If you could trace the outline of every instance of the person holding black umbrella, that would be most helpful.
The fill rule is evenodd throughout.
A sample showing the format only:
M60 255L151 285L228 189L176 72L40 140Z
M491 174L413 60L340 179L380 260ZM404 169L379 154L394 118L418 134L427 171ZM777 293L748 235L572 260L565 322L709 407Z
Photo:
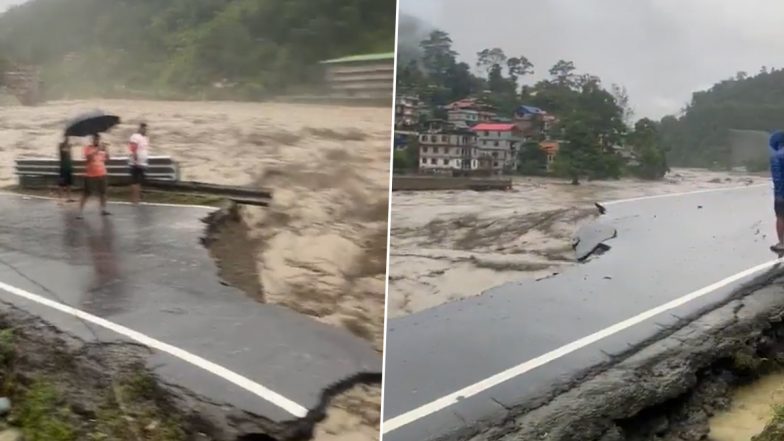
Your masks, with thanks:
M79 219L83 218L83 211L87 201L90 196L96 196L99 198L101 207L101 214L105 216L111 214L106 210L107 200L107 174L106 163L109 159L109 155L105 145L101 143L100 135L96 133L92 135L92 143L84 148L85 168L84 191L80 203L80 210Z

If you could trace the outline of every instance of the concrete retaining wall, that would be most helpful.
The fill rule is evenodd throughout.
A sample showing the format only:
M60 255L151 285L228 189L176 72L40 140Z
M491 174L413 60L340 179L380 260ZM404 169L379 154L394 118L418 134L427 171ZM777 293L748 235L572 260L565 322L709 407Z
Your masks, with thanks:
M424 191L447 190L473 190L478 191L501 190L511 189L512 185L512 179L496 178L478 178L456 177L416 176L393 176L392 191Z

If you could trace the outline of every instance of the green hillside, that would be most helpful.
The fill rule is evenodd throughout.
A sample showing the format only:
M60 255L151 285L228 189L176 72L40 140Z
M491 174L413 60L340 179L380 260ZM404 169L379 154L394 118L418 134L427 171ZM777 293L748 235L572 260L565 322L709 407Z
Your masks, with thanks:
M734 78L720 82L708 90L694 93L691 101L680 116L669 116L662 119L661 132L670 148L670 161L675 165L709 167L731 165L732 147L729 142L732 138L730 130L753 130L768 131L784 127L784 70L768 70L764 68L758 75L751 77L741 72ZM758 148L764 157L766 150L765 144L748 148Z
M317 61L360 53L394 51L395 0L187 0L34 0L0 15L0 58L6 57L18 62L41 65L48 94L53 97L90 95L125 96L136 94L199 98L257 98L300 91L321 79Z

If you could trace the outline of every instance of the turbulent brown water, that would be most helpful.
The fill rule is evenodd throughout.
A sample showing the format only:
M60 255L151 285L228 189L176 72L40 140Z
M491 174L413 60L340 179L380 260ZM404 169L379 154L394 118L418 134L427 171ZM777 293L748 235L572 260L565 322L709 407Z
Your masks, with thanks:
M754 436L760 434L772 417L774 406L784 405L784 372L777 373L768 375L749 385L741 387L735 390L731 398L731 407L725 411L713 417L710 424L710 441L748 441Z
M510 192L443 191L439 192L402 192L393 194L390 268L389 311L390 317L402 316L444 303L480 294L484 291L507 282L549 276L575 261L570 238L580 223L599 213L593 202L623 199L655 194L685 192L710 188L727 187L767 182L764 178L694 170L674 170L665 180L658 182L627 180L611 182L588 182L576 187L560 180L537 178L520 178L515 180L514 189Z

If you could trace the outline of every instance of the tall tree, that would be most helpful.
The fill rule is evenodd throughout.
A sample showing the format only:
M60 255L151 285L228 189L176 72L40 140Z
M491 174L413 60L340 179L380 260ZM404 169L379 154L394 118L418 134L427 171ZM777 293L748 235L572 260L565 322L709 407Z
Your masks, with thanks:
M507 60L508 76L516 83L519 77L530 75L534 73L534 65L524 55L519 57L512 57Z
M489 76L494 69L498 69L507 62L507 57L502 49L498 48L494 48L490 49L485 49L477 53L477 62L476 64L479 69L484 71Z
M636 170L637 175L645 179L660 179L665 176L669 169L667 162L665 149L662 147L658 124L647 118L642 118L635 125L634 130L629 136L629 141L633 147L640 163Z
M422 41L420 45L423 50L423 55L422 62L427 73L434 76L441 78L455 62L457 53L452 48L452 40L448 33L440 30L433 30L427 40Z
M630 104L630 100L628 92L625 86L623 86L616 84L611 84L611 92L617 104L622 111L622 118L625 124L630 125L634 115L634 111Z
M554 81L559 85L571 87L575 85L575 75L576 67L572 61L559 60L550 70L549 72Z

